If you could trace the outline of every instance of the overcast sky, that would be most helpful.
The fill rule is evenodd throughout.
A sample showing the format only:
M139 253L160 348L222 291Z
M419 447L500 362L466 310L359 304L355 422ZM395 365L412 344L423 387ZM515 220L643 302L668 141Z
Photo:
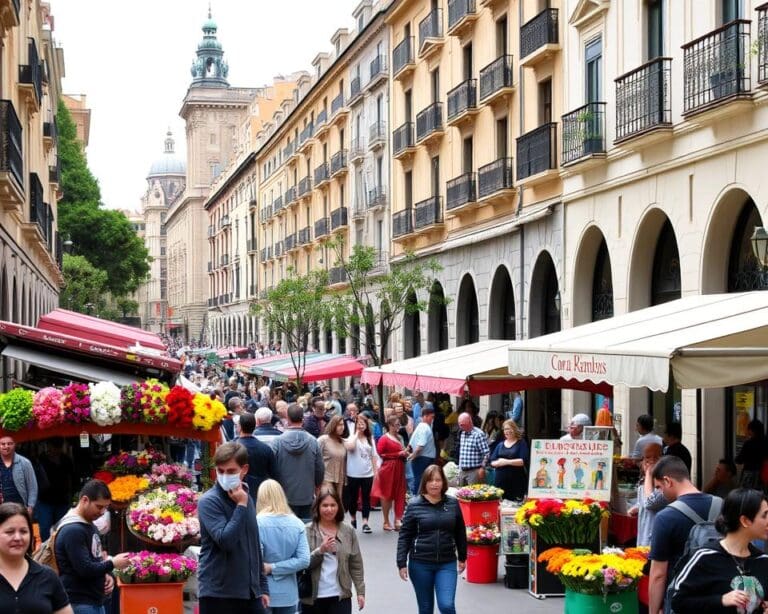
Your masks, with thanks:
M190 70L198 43L202 38L201 26L207 17L208 0L134 0L124 3L100 0L50 0L54 23L54 37L64 49L65 67L64 94L86 94L91 114L90 142L87 151L89 166L99 181L104 202L111 208L137 209L146 187L146 175L153 160L162 155L166 130L170 126L176 139L177 150L184 155L183 123L178 113L191 80ZM311 61L319 51L331 51L330 37L340 27L353 28L352 11L360 0L211 0L212 12L229 67L228 81L232 86L255 87L271 84L273 76L311 68Z

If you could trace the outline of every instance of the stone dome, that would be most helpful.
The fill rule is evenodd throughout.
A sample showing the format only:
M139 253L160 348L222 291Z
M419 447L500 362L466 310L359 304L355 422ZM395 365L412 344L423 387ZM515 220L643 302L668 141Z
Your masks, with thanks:
M173 175L174 176L185 176L186 172L186 162L175 153L174 142L171 131L169 130L166 137L165 144L165 148L163 156L155 160L151 165L148 175L148 177L163 176Z

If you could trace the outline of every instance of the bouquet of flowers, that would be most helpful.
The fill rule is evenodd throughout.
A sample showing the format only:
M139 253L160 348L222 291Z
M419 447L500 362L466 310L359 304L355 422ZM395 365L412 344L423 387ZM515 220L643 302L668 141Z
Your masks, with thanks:
M609 515L607 504L589 499L579 500L566 500L546 498L529 500L520 507L516 515L516 520L518 524L529 526L536 531L539 537L549 544L588 544L597 538L601 519Z
M136 475L143 475L153 464L160 463L164 463L166 459L165 455L151 449L147 449L143 451L122 452L107 459L105 463L104 468L114 474L121 475L131 474Z
M99 382L89 384L91 404L90 409L92 422L100 426L107 426L119 423L122 417L122 413L120 405L121 397L121 390L113 382Z
M486 525L474 525L466 527L467 542L470 544L481 545L491 545L500 543L501 539L501 534L498 525L495 523L490 523Z
M32 409L38 428L43 429L49 428L61 424L63 419L62 410L62 402L63 396L62 391L54 387L45 387L36 392L34 396Z
M547 562L547 570L558 576L565 587L576 592L593 595L604 595L626 591L635 590L640 579L643 575L643 568L646 562L649 549L640 547L623 550L618 548L605 548L601 554L593 554L587 550L556 548L548 549L539 556L539 562Z
M150 483L148 479L143 477L139 477L134 475L127 475L116 478L108 484L111 496L113 502L122 503L128 502L136 496L136 494L147 489Z
M191 428L193 424L194 413L193 398L193 394L182 386L175 386L171 388L166 397L165 402L167 406L167 423L173 425L183 428Z
M205 431L211 430L212 428L223 420L227 413L224 405L220 401L211 399L210 396L202 393L196 393L193 398L193 407L194 411L193 424L194 428Z
M130 384L126 385L121 388L121 395L120 404L123 420L128 422L135 423L141 422L143 415L141 403L142 393L142 383L135 382Z
M181 484L190 487L194 479L193 475L185 466L178 464L161 463L152 465L151 471L146 477L152 487L162 486L168 484Z
M199 536L200 530L199 520L196 516L197 510L197 493L188 488L177 485L171 485L167 488L159 488L141 495L130 505L127 519L130 529L136 534L147 539L165 544L171 544Z
M12 431L17 431L29 425L33 420L33 404L34 394L32 391L20 388L15 388L4 394L0 395L0 422L5 430Z
M470 486L466 486L458 489L455 496L460 500L467 501L486 501L501 500L503 496L503 490L499 488L485 484L475 484Z
M166 397L170 389L158 380L150 378L143 382L142 386L141 403L143 415L143 421L149 424L164 424L167 419Z
M114 571L123 583L150 583L159 581L180 582L185 581L197 571L197 562L193 559L179 554L162 554L145 551L130 554L128 566L120 571Z
M91 402L89 385L77 382L73 382L62 389L62 406L64 422L68 423L79 424L90 421L90 412Z

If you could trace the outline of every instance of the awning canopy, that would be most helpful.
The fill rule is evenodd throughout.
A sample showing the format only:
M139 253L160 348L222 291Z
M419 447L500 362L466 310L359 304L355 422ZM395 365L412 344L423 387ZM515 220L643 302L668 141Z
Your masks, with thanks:
M364 368L358 358L339 354L307 352L302 382L310 382L349 376L359 376ZM277 381L286 381L295 379L296 375L295 369L290 353L261 358L239 361L235 365L236 369L250 374L267 376Z
M541 381L529 378L511 376L507 369L510 340L488 340L444 350L376 367L365 368L360 381L375 386L380 383L426 392L442 392L455 395L463 395L466 390L473 396L480 395L497 394L518 390L541 387L586 389L585 385L575 380L562 378L549 381ZM599 386L600 393L612 395L611 386Z
M233 354L243 354L248 352L248 348L240 346L226 346L228 347L223 347L216 350L217 356L221 358L229 358Z
M603 384L645 387L652 390L667 391L671 369L677 386L684 389L717 388L768 379L768 292L755 292L691 296L552 334L523 341L512 342L508 350L509 373L512 377L523 376L552 380L570 378L593 387Z

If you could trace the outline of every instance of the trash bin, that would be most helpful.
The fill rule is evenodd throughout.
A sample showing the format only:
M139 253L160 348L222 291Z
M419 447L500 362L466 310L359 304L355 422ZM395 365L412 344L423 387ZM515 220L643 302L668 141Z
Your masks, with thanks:
M506 588L513 589L528 589L528 576L529 556L526 552L520 554L510 554L506 555L504 584Z

